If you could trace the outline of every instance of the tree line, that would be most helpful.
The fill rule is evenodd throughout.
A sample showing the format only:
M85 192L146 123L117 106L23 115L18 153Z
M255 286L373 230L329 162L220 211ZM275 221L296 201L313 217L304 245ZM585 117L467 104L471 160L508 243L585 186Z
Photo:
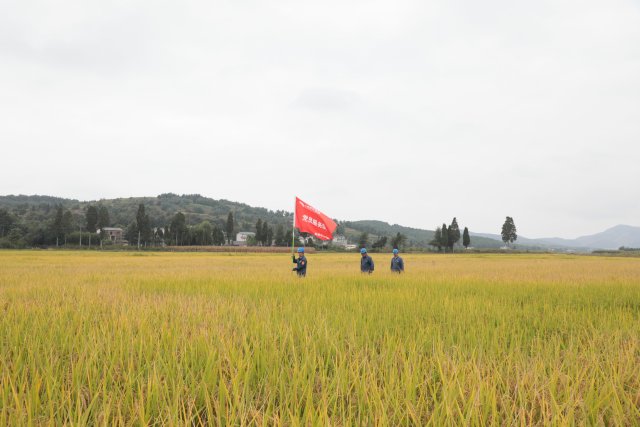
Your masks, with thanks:
M444 223L435 229L434 238L429 243L429 245L435 247L438 251L453 252L456 245L459 241L461 237L459 226L455 216L449 226ZM467 249L471 242L469 232L466 226L462 234L463 240L462 245Z
M75 214L59 204L54 207L52 216L46 221L27 223L5 209L0 209L0 248L46 247L50 246L79 245L85 246L111 244L110 237L102 231L112 225L109 210L103 205L88 205L80 216L76 210ZM213 223L206 220L194 225L187 224L186 215L180 211L176 212L164 226L155 226L142 202L138 207L135 217L124 229L124 237L130 245L141 247L171 245L180 246L233 244L237 227L233 213L229 211L226 222ZM306 233L299 234L296 230L286 229L281 223L274 227L265 220L258 219L255 225L255 234L246 240L248 245L277 246L289 246L294 239L301 237L306 245L313 245L317 243ZM456 218L448 225L437 226L429 245L440 251L452 252L462 237L462 245L466 248L470 247L471 240L467 226L461 234ZM387 247L400 248L409 244L407 236L399 232L394 236L379 236L372 243L368 232L363 232L358 240L359 246L380 249ZM507 216L501 232L502 239L508 247L517 240L517 232L513 218ZM340 224L335 234L345 234L344 226Z
M461 237L460 229L455 216L449 226L444 223L435 229L434 238L428 243L439 251L449 252L453 252L456 245L462 236L462 245L467 250L471 243L471 238L469 232L468 227L465 227ZM508 246L513 244L517 239L517 230L513 218L509 216L507 216L501 230L501 237L503 242Z
M112 226L108 209L101 205L88 205L82 215L74 214L59 204L53 209L53 213L49 220L33 224L27 224L5 209L0 209L0 248L43 247L73 245L89 246L112 244L111 238L105 230ZM150 217L144 204L140 203L135 216L123 230L123 238L131 245L142 247L172 245L180 246L205 245L229 245L234 243L237 226L233 213L229 212L225 224L212 224L208 219L194 225L188 225L184 212L176 212L164 226L151 226L155 222ZM266 221L258 219L255 236L249 244L288 246L292 239L292 230L286 231L281 223L275 229Z
M7 248L39 247L46 246L61 246L67 244L84 244L89 245L98 243L100 238L96 231L110 225L109 211L103 206L93 206L86 210L84 218L79 218L73 215L71 211L63 209L62 205L57 205L50 220L43 223L27 223L4 209L0 209L0 247Z
M459 245L460 239L462 239L461 245L467 250L471 244L471 237L467 226L464 228L461 234L460 229L456 216L448 227L446 223L436 227L433 238L429 241L428 245L440 252L454 252L455 247ZM389 246L395 249L399 249L406 244L408 240L406 236L398 232L395 237L379 236L371 245L371 249L382 249ZM512 217L507 216L501 230L501 237L506 246L512 245L517 239L517 230L514 221ZM369 233L365 231L360 236L358 240L358 244L360 248L365 248L371 243Z
M436 227L434 237L429 241L428 245L433 247L440 251L448 252L447 250L453 252L454 248L461 236L456 217L448 228L446 224ZM390 238L386 236L379 236L378 239L371 244L371 249L382 249L388 246L394 249L400 249L408 243L408 237L399 232L396 235ZM360 248L368 247L370 238L368 232L363 232L358 239L358 244ZM463 245L466 249L471 243L468 229L466 226L463 233Z
M363 248L368 248L370 243L371 243L371 249L383 249L387 247L395 249L399 249L405 246L408 242L407 236L399 232L396 233L396 235L391 237L387 236L379 236L374 242L370 242L370 233L366 232L362 232L358 239L358 247Z

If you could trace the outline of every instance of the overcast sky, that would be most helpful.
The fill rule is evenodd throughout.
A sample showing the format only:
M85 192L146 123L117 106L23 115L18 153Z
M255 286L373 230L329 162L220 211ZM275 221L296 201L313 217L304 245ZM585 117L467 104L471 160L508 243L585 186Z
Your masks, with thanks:
M640 225L640 1L630 1L390 1L136 1L0 1L0 194L45 194L84 200L190 192L276 209L292 210L295 195L340 220L377 219L430 230L456 216L460 225L474 231L498 233L506 215L513 217L521 235L529 237L572 237L597 232L617 224Z

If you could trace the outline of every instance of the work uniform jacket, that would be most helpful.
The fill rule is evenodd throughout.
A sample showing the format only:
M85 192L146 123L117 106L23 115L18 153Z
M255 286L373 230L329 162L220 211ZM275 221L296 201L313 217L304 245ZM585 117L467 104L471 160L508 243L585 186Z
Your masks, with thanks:
M361 258L361 272L364 273L372 273L374 270L374 263L372 259L369 255L367 255Z
M297 260L294 256L293 261L293 263L296 263L296 267L294 269L300 277L305 276L306 276L307 264L307 260L305 256L301 255Z
M400 256L396 257L394 255L391 260L391 271L399 273L404 272L404 264L403 260Z

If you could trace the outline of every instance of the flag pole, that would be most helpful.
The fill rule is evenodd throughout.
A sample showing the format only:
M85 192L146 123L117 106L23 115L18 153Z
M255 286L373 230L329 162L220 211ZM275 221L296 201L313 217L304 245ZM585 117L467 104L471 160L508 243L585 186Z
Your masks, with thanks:
M291 254L293 257L294 253L295 233L295 226L296 208L297 206L295 202L294 203L294 207L292 223L292 239Z

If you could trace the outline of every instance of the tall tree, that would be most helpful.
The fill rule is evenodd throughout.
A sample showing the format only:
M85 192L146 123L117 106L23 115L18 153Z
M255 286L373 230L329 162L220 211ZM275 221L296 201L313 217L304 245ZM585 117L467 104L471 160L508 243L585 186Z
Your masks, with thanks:
M223 231L217 226L214 226L213 229L212 233L213 237L213 244L219 246L224 244L225 240Z
M0 209L0 237L7 235L12 228L15 221L12 215L8 211L4 209Z
M268 227L267 234L267 245L270 246L273 244L274 240L274 231L273 227Z
M147 244L151 237L152 230L150 225L150 221L149 217L146 213L144 204L140 203L138 209L136 216L136 225L138 233L138 246L139 248L141 243Z
M372 248L380 249L385 247L386 243L387 245L388 237L386 236L381 236L372 244Z
M502 227L501 234L503 242L507 245L512 244L517 240L517 230L514 222L512 217L507 216L504 223Z
M463 233L463 246L467 249L471 242L469 232L467 227L465 227Z
M269 227L267 221L265 220L262 225L261 240L262 245L265 246L270 246L270 244Z
M233 234L234 230L234 220L233 215L230 211L227 218L226 226L225 230L227 234L227 244L231 244L233 238L234 238Z
M441 227L437 227L434 233L434 237L433 238L429 243L430 246L436 247L439 252L442 246L442 231Z
M130 222L130 223L126 228L124 232L124 236L127 241L131 244L135 243L133 242L137 242L139 248L139 230L137 222L135 220Z
M97 228L98 218L98 211L95 206L89 205L87 208L85 216L86 221L86 225L87 231L94 234Z
M448 245L451 251L453 252L455 244L460 240L460 232L459 227L457 221L458 220L454 217L451 224L448 229Z
M367 244L368 246L369 235L367 232L363 232L360 236L359 241L358 240L360 248L366 248Z
M63 215L62 218L62 229L65 243L66 245L67 235L73 232L73 217L72 213L68 210L66 210Z
M284 239L285 245L283 246L288 246L292 244L293 244L295 237L295 233L291 230L287 229L287 230L285 233Z
M256 223L256 233L255 238L257 243L262 243L263 238L262 237L263 231L262 220L260 219L258 219Z
M278 246L287 246L287 241L286 243L285 237L284 228L282 224L279 224L276 229L275 238L275 245Z
M110 227L110 218L108 210L105 206L101 205L98 208L98 216L97 225L96 223L97 228L101 230L106 227Z
M60 240L64 234L63 222L63 218L64 214L62 205L58 205L56 208L56 212L52 226L52 232L55 236L56 240L56 246L59 247Z
M442 224L442 226L441 231L442 229L441 238L441 244L444 249L444 250L446 254L446 248L450 247L449 246L449 236L448 229L446 225L447 224Z
M181 212L177 212L172 219L169 229L172 242L175 242L175 245L182 245L187 236L186 235L187 229L186 224L186 220L185 215Z
M197 242L197 244L202 245L212 245L212 237L213 229L209 221L205 220L198 225L195 230L195 235Z
M399 249L405 244L407 240L407 236L398 232L394 238L392 239L391 243L394 249Z
M18 227L14 227L8 232L7 239L13 248L22 248L25 246L25 242L23 238L24 236L22 230Z

